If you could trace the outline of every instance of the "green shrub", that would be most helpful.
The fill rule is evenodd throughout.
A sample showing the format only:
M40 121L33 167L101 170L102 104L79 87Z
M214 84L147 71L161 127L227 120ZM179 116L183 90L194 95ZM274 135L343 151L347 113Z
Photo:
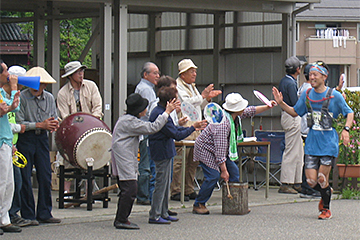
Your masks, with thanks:
M338 163L349 164L360 164L360 91L352 92L348 91L350 90L345 90L344 92L346 96L346 101L349 106L354 112L354 118L353 125L350 129L349 134L350 132L350 142L349 146L344 146L340 140L339 154L338 159ZM341 113L335 121L335 128L340 135L345 125L346 120Z
M342 199L351 199L360 200L360 190L355 189L350 187L347 187L343 189L341 193L342 197Z

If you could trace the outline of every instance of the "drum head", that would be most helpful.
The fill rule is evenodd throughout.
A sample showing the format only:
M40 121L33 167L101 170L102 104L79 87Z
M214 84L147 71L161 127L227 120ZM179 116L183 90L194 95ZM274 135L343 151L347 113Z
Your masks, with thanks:
M88 168L86 161L87 158L94 158L93 169L95 170L100 168L106 165L111 159L111 153L108 151L111 147L112 139L112 135L108 130L100 128L95 128L90 130L89 130L82 135L79 139L75 145L74 150L74 157L76 164L80 167L84 169Z

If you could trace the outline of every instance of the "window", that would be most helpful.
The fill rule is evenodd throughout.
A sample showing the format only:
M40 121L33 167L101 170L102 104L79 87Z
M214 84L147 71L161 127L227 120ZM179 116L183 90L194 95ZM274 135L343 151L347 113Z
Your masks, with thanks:
M296 42L299 42L300 34L300 24L298 21L296 24Z
M316 23L315 26L315 35L319 38L325 38L330 39L334 37L332 36L343 36L344 34L344 29L341 28L341 24L339 23Z
M360 23L358 23L357 26L357 39L360 43ZM360 86L360 85L359 84L359 86Z

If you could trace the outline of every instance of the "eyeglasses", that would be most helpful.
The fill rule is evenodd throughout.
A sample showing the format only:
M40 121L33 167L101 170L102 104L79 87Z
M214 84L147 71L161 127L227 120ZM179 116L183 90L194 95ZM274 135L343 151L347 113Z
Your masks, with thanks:
M155 75L161 75L161 72L159 71L152 71L154 72L149 72Z

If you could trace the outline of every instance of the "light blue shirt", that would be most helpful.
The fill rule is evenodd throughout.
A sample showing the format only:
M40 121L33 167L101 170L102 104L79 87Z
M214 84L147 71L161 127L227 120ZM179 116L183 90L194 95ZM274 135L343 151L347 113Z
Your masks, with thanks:
M339 140L338 135L335 129L333 128L330 130L320 130L314 129L315 123L312 129L310 129L305 143L305 154L309 155L318 156L330 156L337 157L339 150ZM347 104L345 100L339 92L334 90L332 94L334 97L330 99L329 110L330 114L332 114L333 118L336 119L340 113L346 117L348 113L352 113L353 112ZM318 102L310 102L310 103L314 111L320 112L322 107L323 102L318 100L325 98L327 90L321 93L314 92L316 91L312 89L309 94L309 98L314 101L320 101ZM299 116L305 115L308 111L306 104L306 92L303 92L299 99L294 107L294 109Z
M149 102L147 109L149 110L149 105L155 100L156 100L155 86L156 85L147 80L142 78L138 85L136 86L135 93L141 94L140 95L144 98L146 98ZM140 119L142 120L149 121L150 112L148 110L145 116Z
M8 119L8 118L6 114L1 117L0 118L0 147L5 143L12 147L12 143L13 135ZM11 97L10 99L6 98L6 93L1 87L0 89L0 93L1 91L2 98L5 103L10 106L13 102L14 96L17 91L15 91L15 90L11 92ZM20 107L20 103L19 105L13 112L19 111Z

